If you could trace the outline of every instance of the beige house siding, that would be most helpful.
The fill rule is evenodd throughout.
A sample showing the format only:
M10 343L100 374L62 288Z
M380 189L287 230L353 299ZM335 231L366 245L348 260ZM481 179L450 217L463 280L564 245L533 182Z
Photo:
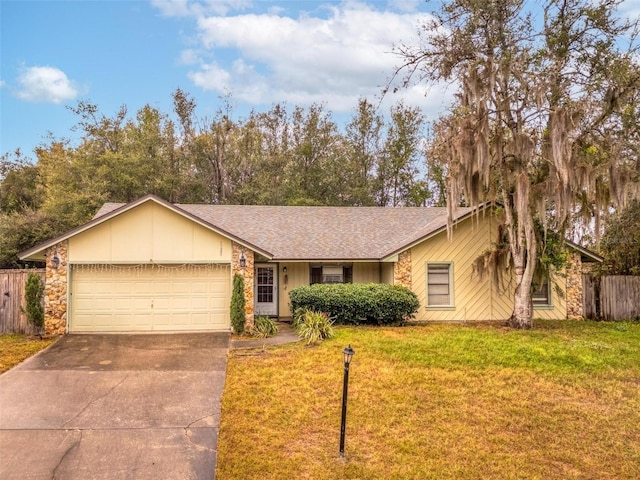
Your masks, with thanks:
M506 320L511 315L513 307L513 284L505 285L505 289L497 289L488 277L481 279L473 271L473 261L496 240L498 220L490 214L464 220L454 227L452 239L448 240L446 232L441 232L412 248L412 256L413 290L418 296L421 305L415 320L424 321L461 321ZM427 307L426 271L428 263L451 263L453 271L453 305L449 307ZM534 318L561 319L566 318L566 301L553 289L552 307L535 308ZM564 279L557 275L555 279L564 290Z
M290 317L292 313L289 306L289 292L296 287L309 284L309 280L310 272L308 263L300 262L279 263L279 300L278 311L280 317ZM283 267L287 267L287 274L283 273Z
M421 321L432 320L486 320L495 318L492 306L492 284L486 279L481 281L477 275L473 275L472 261L489 246L491 221L489 216L483 218L466 220L454 227L451 242L447 237L447 232L442 232L412 248L413 291L417 294L421 305L416 319ZM429 262L451 262L453 270L453 307L426 307L427 301L426 269Z
M205 263L216 262L227 263L231 262L231 241L197 223L153 202L148 202L68 239L69 241L69 263L177 263L182 262Z
M380 283L380 264L377 262L353 262L353 283Z
M380 283L389 284L394 284L394 263L390 262L380 263L381 274L380 279Z

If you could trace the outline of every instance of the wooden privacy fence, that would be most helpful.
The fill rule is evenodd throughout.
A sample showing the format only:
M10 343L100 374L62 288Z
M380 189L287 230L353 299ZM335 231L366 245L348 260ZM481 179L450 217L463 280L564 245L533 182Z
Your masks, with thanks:
M24 270L0 270L0 333L17 333L34 334L35 332L33 327L21 310L25 305L25 286L29 273L35 273L40 274L44 282L45 276L45 269L26 269Z
M585 318L611 320L632 319L640 317L640 276L603 276L599 278L589 275L583 275L583 309Z

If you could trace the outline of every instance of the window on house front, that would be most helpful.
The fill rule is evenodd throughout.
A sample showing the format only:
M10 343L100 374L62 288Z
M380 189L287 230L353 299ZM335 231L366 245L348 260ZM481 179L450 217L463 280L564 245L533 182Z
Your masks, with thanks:
M532 284L532 302L534 306L551 306L551 291L549 277L546 275L542 281L534 281Z
M310 270L310 284L325 283L352 283L352 266L341 266L320 265L316 266L312 266Z
M429 263L427 266L427 307L446 306L448 307L453 306L452 283L452 277L453 265L450 263Z

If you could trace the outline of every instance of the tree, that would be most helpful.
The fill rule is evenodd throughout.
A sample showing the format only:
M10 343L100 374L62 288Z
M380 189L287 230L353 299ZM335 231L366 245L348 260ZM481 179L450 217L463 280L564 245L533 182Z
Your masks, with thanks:
M601 244L601 252L604 257L604 261L601 267L601 273L609 275L640 275L640 201L636 200L620 212L614 215L607 223Z
M246 320L245 307L246 302L244 292L244 279L240 274L236 273L233 277L233 287L230 308L231 324L235 333L240 335L244 333Z
M22 156L21 152L18 150L12 154L6 154L0 157L0 211L6 213L19 212L28 208L33 209L38 208L41 202L41 191L37 188L38 170L37 166L32 164L29 160Z
M391 108L390 122L388 126L384 148L377 168L378 180L377 204L381 206L420 206L425 204L426 200L430 195L426 182L417 179L419 174L418 161L422 154L420 144L422 137L423 116L416 107L409 107L400 102Z
M42 338L44 327L44 309L43 300L45 287L41 275L36 273L29 273L25 286L25 308L21 310L26 314L28 320L34 327L37 334Z
M287 203L291 205L336 205L341 204L341 197L343 177L342 170L344 163L341 156L340 141L336 125L331 118L331 112L327 111L323 104L312 104L307 110L297 106L291 115L290 146L292 155L285 171L287 182Z
M446 0L421 32L419 45L397 48L405 63L397 72L404 72L405 86L415 81L454 82L458 91L451 113L440 120L434 142L440 155L438 159L448 170L448 206L451 219L460 200L476 207L488 199L502 203L507 249L515 280L514 308L509 323L515 328L530 328L532 323L531 287L541 248L535 226L537 220L545 228L564 232L579 202L587 203L591 212L606 210L611 204L623 204L634 189L629 187L631 181L639 181L640 163L638 156L638 97L640 78L633 24L614 15L619 0L548 0L542 8L543 18L532 15L531 9L541 9L533 3L517 0Z
M374 105L365 99L361 98L358 103L357 109L351 122L347 124L345 138L348 150L347 157L348 164L344 174L349 176L348 184L350 196L350 204L356 206L375 206L376 182L376 169L379 164L383 148L381 134L384 123L382 116L375 111Z

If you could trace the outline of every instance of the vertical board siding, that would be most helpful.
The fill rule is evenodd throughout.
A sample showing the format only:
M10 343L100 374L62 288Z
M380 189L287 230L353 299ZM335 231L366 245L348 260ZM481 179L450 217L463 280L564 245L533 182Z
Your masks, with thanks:
M30 273L36 273L42 276L43 283L45 279L45 269L30 269L28 270L0 270L0 333L13 333L34 334L35 330L22 311L25 306L25 288L27 279Z
M289 305L289 292L296 287L303 285L309 285L309 264L301 262L291 262L289 263L280 263L279 266L280 270L279 277L279 296L278 315L281 317L290 317L291 313ZM288 267L286 277L283 271L284 266Z
M353 283L380 283L380 264L376 262L354 262L353 265Z
M231 261L232 251L231 240L163 206L149 201L89 229L73 236L69 240L69 263L147 263L151 261L158 263L204 263L215 262L226 263ZM131 242L131 238L136 238L136 242Z
M380 263L380 276L381 274L380 282L386 284L394 284L394 264L390 262L388 263Z
M608 320L632 319L640 317L640 276L604 276L601 278L600 291L600 297L601 315L603 319Z

